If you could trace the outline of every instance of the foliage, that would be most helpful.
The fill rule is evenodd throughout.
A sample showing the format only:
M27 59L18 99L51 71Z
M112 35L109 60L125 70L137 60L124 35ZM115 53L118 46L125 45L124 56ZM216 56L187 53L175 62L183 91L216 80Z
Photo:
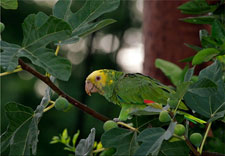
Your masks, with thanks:
M1 40L1 49L2 51L0 55L1 63L1 67L7 72L13 72L19 68L21 68L18 64L18 60L25 57L30 60L35 67L41 67L51 79L54 83L55 78L66 81L68 80L71 74L71 63L66 59L57 55L58 52L48 48L48 45L52 43L65 44L76 42L82 37L113 23L116 20L106 19L96 22L96 19L103 14L115 10L119 5L119 0L108 1L102 0L99 1L87 0L83 7L75 13L71 12L70 8L72 1L59 0L53 8L53 15L49 16L42 12L38 12L37 14L31 14L26 17L22 25L23 31L23 40L22 45L14 44ZM38 129L38 124L44 112L48 110L52 105L46 108L51 98L51 88L47 86L45 95L35 111L28 107L18 104L12 102L4 106L7 116L10 121L10 125L6 132L1 135L1 148L3 152L10 144L10 155L20 154L21 155L30 155L30 148L32 148L32 154L36 154L39 130ZM11 1L1 1L1 6L7 9L15 8Z
M77 139L80 133L79 129L77 132L77 133L74 134L72 140L72 145L70 145L71 138L68 135L67 129L64 129L64 130L61 135L57 136L53 136L52 141L51 140L50 144L61 143L65 145L66 147L65 146L64 150L72 151L71 152L75 153L75 149L76 149L75 147Z
M77 145L76 144L79 135L79 131L74 135L71 143L71 138L68 133L66 128L61 135L52 137L50 144L61 143L66 146L64 149L69 151L76 155L92 155L98 153L101 155L123 155L189 155L191 151L196 155L202 154L212 124L220 122L224 125L225 103L225 55L225 25L223 7L224 9L224 1L222 0L216 4L209 4L204 0L193 0L183 4L179 8L183 13L188 14L201 15L180 20L190 23L199 24L207 24L211 25L211 34L206 30L200 30L199 34L201 43L201 47L193 45L185 44L189 47L197 51L196 55L182 61L192 63L192 69L187 66L183 69L170 62L160 59L156 60L156 66L164 72L171 80L176 87L171 93L166 106L164 107L157 103L151 104L143 110L137 110L131 114L134 117L126 123L120 122L103 133L101 137L102 147L95 148L94 143L96 131L94 127L86 139L81 139ZM2 151L6 150L10 145L9 155L29 155L32 148L32 154L36 155L39 131L38 126L43 113L54 107L55 103L52 99L52 89L58 94L76 106L96 117L100 115L92 111L78 102L67 95L55 86L55 79L68 81L71 74L71 63L66 59L58 55L58 50L62 44L68 44L76 42L81 38L102 28L116 21L112 19L97 20L100 16L116 9L119 6L120 0L86 0L85 4L77 12L73 13L70 8L72 1L59 0L53 8L53 15L48 16L46 13L40 12L27 16L22 24L24 38L21 45L11 43L1 40L1 67L8 73L16 72L19 68L29 71L43 81L48 84L41 102L35 110L29 107L13 102L6 104L4 109L9 120L9 125L7 130L1 134L1 147ZM206 131L198 149L190 143L189 136L197 131ZM195 66L205 62L212 62L197 75L194 75ZM185 126L185 133L180 136L174 133L174 129L178 123ZM168 117L166 122L161 122L157 119L162 112L166 112ZM9 9L16 7L6 1L2 1L1 6ZM33 65L35 69L31 69L24 65L23 61L27 61ZM55 51L49 47L57 46ZM183 106L184 110L179 110L179 106ZM193 121L196 127L191 127ZM38 68L42 74L37 72Z
M17 9L18 8L18 4L17 0L1 0L0 5L2 7L5 9Z

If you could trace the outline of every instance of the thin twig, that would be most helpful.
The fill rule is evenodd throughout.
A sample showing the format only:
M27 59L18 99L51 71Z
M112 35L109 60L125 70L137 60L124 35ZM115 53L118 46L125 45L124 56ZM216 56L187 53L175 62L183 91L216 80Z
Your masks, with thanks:
M20 59L19 58L19 63L23 69L27 71L44 82L45 83L54 91L60 96L61 96L67 99L70 103L87 113L91 115L97 119L98 119L104 122L110 119L101 114L97 112L92 109L81 103L75 99L66 94L60 89L47 77L38 72L25 63Z

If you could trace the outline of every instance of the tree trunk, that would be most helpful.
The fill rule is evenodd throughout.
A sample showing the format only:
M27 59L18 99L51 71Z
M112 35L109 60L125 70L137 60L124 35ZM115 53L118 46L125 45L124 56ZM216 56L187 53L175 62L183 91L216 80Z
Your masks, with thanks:
M188 16L181 14L177 7L186 1L182 1L156 0L144 0L144 26L143 28L145 49L144 72L144 74L149 75L155 78L160 80L162 83L169 84L168 80L160 70L156 68L154 64L156 58L161 58L177 64L178 65L183 68L185 64L178 61L195 54L193 50L185 46L184 43L187 43L196 45L200 45L199 37L199 30L203 28L203 26L196 25L183 22L178 19L186 17Z

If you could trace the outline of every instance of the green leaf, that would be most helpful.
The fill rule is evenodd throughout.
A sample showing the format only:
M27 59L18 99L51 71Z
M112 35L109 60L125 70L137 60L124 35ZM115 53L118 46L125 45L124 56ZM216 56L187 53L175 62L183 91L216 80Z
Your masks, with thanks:
M72 32L70 25L64 21L53 16L48 17L48 16L41 12L38 13L29 15L29 16L25 19L23 24L22 24L24 36L22 47L30 51L34 51L40 48L44 47L48 44L54 41L58 41L63 40L67 38L71 35L71 30Z
M191 109L204 116L207 118L213 118L213 117L218 115L218 113L223 112L225 109L225 103L224 105L225 99L225 85L223 80L222 77L223 76L221 63L218 60L211 65L201 71L199 75L199 80L196 82L200 83L202 81L206 81L201 79L209 79L214 83L217 85L217 90L213 92L209 96L205 97L203 97L197 94L192 93L188 91L184 96L185 102ZM199 85L200 84L196 85L199 86Z
M190 17L179 19L181 20L188 23L199 24L212 24L216 17L214 16L199 16L197 17Z
M218 119L225 117L225 110L221 111L216 113L215 114L213 117L212 116L208 122L212 122ZM225 102L220 106L223 107L225 106Z
M78 137L80 133L79 129L77 132L77 133L74 134L73 139L72 140L73 146L74 148Z
M58 42L60 43L55 43L55 45L59 45L72 44L77 42L81 39L77 36L73 36L65 40Z
M209 96L213 94L217 91L217 86L214 82L207 78L202 78L192 85L190 87L188 91L192 93L200 96L205 97Z
M50 141L50 145L51 144L59 143L59 140L54 140Z
M170 124L165 133L164 134L164 140L169 140L172 136L174 132L175 127L177 123L178 122L172 122L174 121L170 122Z
M160 59L156 59L155 64L155 66L161 70L166 76L170 78L173 84L177 86L181 80L182 69L178 66L177 65L172 63L165 60Z
M30 135L34 135L29 130L30 123L31 124L34 113L34 111L29 107L23 106L23 105L12 102L5 105L5 109L6 115L9 120L10 123L8 128L1 136L1 148L3 152L10 144L10 154L8 155L29 155L30 151L30 144L28 144L28 140Z
M198 51L202 50L202 48L198 46L185 43L184 44L184 45L196 51Z
M65 40L60 43L56 43L56 45L58 45L71 44L76 42L79 41L80 37L84 37L96 31L101 29L106 26L115 22L116 22L115 20L111 19L107 19L97 22L89 24L87 24L80 28L76 31L72 33L71 37Z
M192 61L194 56L191 56L184 59L178 61L180 62L191 62Z
M69 151L74 152L74 149L70 147L64 147L64 151L65 150Z
M189 69L188 70L185 75L184 78L184 82L189 81L191 81L191 79L194 73L195 66Z
M204 62L206 62L210 60L214 57L218 55L220 53L217 49L213 48L208 48L206 49L200 50L194 57L192 61L192 64L195 65L200 64Z
M91 0L86 0L86 1L82 8L75 13L72 13L70 9L72 1L70 0L64 1L66 0L59 0L55 5L53 9L53 15L66 21L72 26L73 30L73 34L68 38L64 41L61 42L61 44L69 44L77 42L79 39L79 37L83 37L104 27L115 22L115 20L111 19L107 19L93 23L92 22L98 18L100 16L105 13L110 12L114 10L119 7L120 0L97 0L99 1Z
M68 138L68 134L67 129L64 129L64 131L62 133L61 139L62 143L65 143L66 144Z
M68 21L69 16L73 15L72 14L71 10L70 9L72 2L72 0L58 0L54 7L53 8L53 16L58 17L56 18L60 18L66 21Z
M179 84L176 89L176 92L175 93L171 93L170 96L170 97L167 102L170 107L172 108L176 108L178 104L179 103L180 103L178 108L186 110L188 110L188 109L185 104L181 101L183 98L185 94L189 88L189 87L191 83L191 79L193 75L194 71L194 68L196 67L192 67L192 68L187 70L184 76L184 80L183 80L184 82L179 83Z
M6 140L4 139L6 136L9 138L1 144L2 151L6 149L10 141L11 144L14 140L15 140L16 143L18 141L13 138L15 138L19 137L19 144L22 144L20 145L25 147L23 153L26 153L26 155L30 155L30 148L32 148L32 155L36 155L38 139L39 130L38 129L38 124L43 113L44 108L48 105L50 98L51 91L50 87L46 87L45 95L42 99L40 105L39 104L34 112L31 108L19 104L13 103L11 103L7 104L5 109L6 111L6 115L10 118L10 124L8 130L10 130L10 132L6 131L1 137L1 140ZM16 117L22 117L26 115L28 115L29 112L32 113L29 119L28 120L24 122L29 122L29 124L25 124L25 126L23 125L24 123L17 122L18 118ZM13 153L19 154L20 155L24 155L17 152L21 152L21 151L16 148L20 147L17 144L13 143L13 144L10 148L10 152ZM18 125L19 124L17 128L15 127L13 128L17 129L15 131L16 132L12 133L13 131L11 127L12 123L15 126L15 121ZM50 79L54 82L55 78L54 79L51 75ZM23 128L22 130L19 130L19 127ZM23 130L22 134L19 132ZM11 136L7 134L12 134L12 136ZM57 138L54 137L56 141ZM24 138L26 140L23 142Z
M36 155L37 148L38 138L39 133L38 124L43 114L44 108L46 108L49 103L51 94L52 94L52 91L50 87L48 86L45 90L45 94L42 99L40 103L37 107L35 111L35 114L33 116L32 123L31 121L30 127L29 129L32 135L29 135L32 137L29 137L29 142L32 146L31 145L32 149L32 154L35 155ZM55 79L53 76L50 76L50 80L54 83ZM58 139L60 138L56 138L54 139Z
M1 0L0 2L0 6L4 8L5 9L13 9L14 10L18 8L18 4L17 0Z
M163 134L164 136L165 130L161 128L148 128L141 132L139 136L138 137L138 141L139 141L143 142L140 147L141 148L138 148L135 154L136 155L146 155L146 156L150 154L151 153L153 155L152 153L156 153L154 154L157 155L157 153L160 149L162 143L164 139Z
M79 28L96 19L103 14L106 13L110 12L118 8L119 4L120 4L120 0L97 0L99 1L93 0L86 0L86 1L82 8L75 13L70 16L68 20L68 21L71 25L73 29L73 33L74 32Z
M212 37L216 39L223 40L221 41L225 42L225 26L218 21L220 20L214 20L213 24L212 25Z
M207 30L203 29L202 28L199 32L199 36L201 43L203 39L203 37L209 37L209 34ZM201 49L200 48L200 50L201 50ZM199 51L199 50L198 49L198 51Z
M176 156L187 156L189 155L189 151L190 151L188 147L184 141L180 141L172 142L165 141L165 143L164 141L160 150L159 156L173 156L171 155Z
M204 30L200 30L199 33L201 44L203 48L217 48L221 46L223 45L221 44L223 44L221 40L217 38L215 38L209 35L208 31L203 29ZM216 39L218 40L215 40Z
M11 44L0 40L1 48L3 51L0 56L1 56L1 66L8 71L11 71L15 69L15 68L18 64L18 58L21 57L25 57L31 60L33 64L43 68L46 71L57 78L61 80L65 80L66 82L69 78L71 73L71 64L68 60L64 58L59 56L55 56L54 52L50 49L44 48L40 48L33 51L17 46L19 45Z
M133 155L136 150L138 146L137 139L137 132L131 131L127 129L119 128L114 128L104 133L101 138L101 141L104 148L112 148L112 147L116 148L116 153L113 155L125 155L129 156Z
M0 53L0 64L3 68L4 70L8 71L12 71L17 67L18 63L18 58L17 54L19 50L21 47L15 44L11 44L3 41L0 41L0 46L1 44L0 49L1 49L4 51Z
M166 132L163 128L150 128L146 129L140 133L138 137L138 141L139 141L143 142L139 148L137 150L135 154L136 155L141 155L146 156L150 154L154 156L157 155L164 140L168 140L172 135L176 124L175 122L171 122Z
M57 136L53 136L53 137L50 143L51 144L59 143L60 141L59 137Z
M85 25L81 27L75 31L73 31L72 36L76 36L83 37L88 35L98 30L99 30L108 25L116 22L116 20L110 19L105 19L94 23L88 24Z
M189 1L185 3L178 7L179 11L180 9L182 13L187 14L203 14L215 11L217 7L216 5L208 5L208 3L204 0L192 0L190 1Z
M178 108L186 110L188 110L188 109L185 105L181 100L183 99L183 97L187 91L191 83L190 81L185 81L187 82L183 82L178 85L176 89L176 93L171 93L167 103L168 103L171 108L176 108L180 100L179 108L178 106Z
M59 79L67 81L69 79L71 72L71 66L70 62L66 59L55 55L53 51L44 47L52 42L58 40L56 41L62 40L68 37L71 33L71 28L67 23L62 20L52 16L49 17L43 13L39 12L38 14L32 14L27 17L24 22L23 25L24 38L22 43L23 47L13 44L8 43L1 40L1 48L3 51L1 54L1 65L8 71L14 70L18 63L18 57L25 57L31 60L33 64L37 65L37 66L41 67L49 73Z
M75 154L77 156L85 156L83 155L89 156L92 150L93 144L94 146L95 132L95 128L93 128L92 127L91 132L87 138L85 139L81 139L79 143L76 147Z
M112 1L106 0L100 0L96 1L92 0L87 0L83 7L75 13L72 13L70 9L72 1L70 0L59 0L55 5L53 9L53 15L66 21L70 22L71 26L72 24L73 29L77 28L77 30L73 30L73 35L71 36L80 36L80 37L91 33L100 29L110 24L115 22L116 21L112 19L108 19L93 23L88 23L94 20L103 14L115 10L119 5L120 0L110 0Z

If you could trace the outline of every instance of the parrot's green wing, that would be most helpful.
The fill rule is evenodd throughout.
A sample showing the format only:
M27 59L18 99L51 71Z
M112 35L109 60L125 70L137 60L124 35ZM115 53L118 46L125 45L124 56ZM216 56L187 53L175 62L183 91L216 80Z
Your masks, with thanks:
M170 92L174 92L170 88L161 84L156 80L150 77L145 76L141 74L126 74L119 80L118 80L117 84L114 89L113 97L112 98L112 102L121 105L122 108L120 114L119 119L122 120L126 120L128 117L129 113L130 113L136 109L145 108L146 106L144 102L144 100L151 100L155 102L160 103L165 105L169 96Z
M168 87L161 84L156 80L150 77L145 76L140 74L126 74L125 76L118 81L118 83L114 89L115 94L113 95L118 97L117 98L120 103L122 103L132 104L139 105L139 104L143 105L145 99L151 100L158 103L165 104L166 104L170 93L172 90Z

